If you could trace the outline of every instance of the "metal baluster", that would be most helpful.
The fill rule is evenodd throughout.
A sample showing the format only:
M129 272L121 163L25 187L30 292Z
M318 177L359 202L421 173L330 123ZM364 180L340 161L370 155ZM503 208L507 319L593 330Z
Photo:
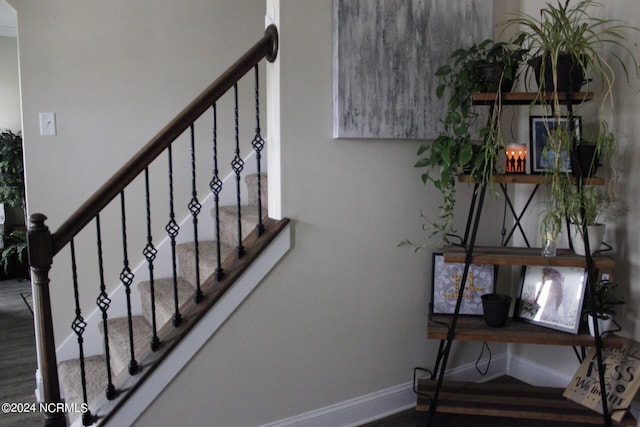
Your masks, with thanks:
M107 379L106 396L109 401L116 397L116 390L113 384L111 363L110 358L110 349L108 333L108 309L111 303L111 300L106 292L105 280L104 279L103 256L100 219L99 213L96 217L97 244L98 254L98 262L100 286L100 293L96 300L96 303L102 314L103 335L105 356L106 361Z
M259 69L257 63L255 66L255 99L256 121L255 137L252 142L252 145L256 153L257 173L258 219L258 223L256 229L257 236L261 236L264 232L265 228L263 223L262 214L261 180L261 152L264 147L265 142L261 135L260 123L259 84Z
M82 316L80 306L77 270L74 240L70 240L71 257L72 277L74 293L75 307L75 317L71 325L71 327L77 337L79 352L81 383L83 403L86 405L88 403L87 388L86 373L84 352L83 343L84 342L83 335L87 325ZM89 409L82 414L83 425L87 426L93 424L93 417Z
M178 284L176 250L176 238L179 232L180 227L175 220L174 201L173 178L172 145L168 146L168 169L169 191L170 219L165 228L170 238L172 261L172 273L174 296L174 307L173 324L175 328L182 322L182 316L179 311Z
M158 252L154 246L152 241L151 220L150 194L149 173L148 168L145 168L145 193L146 205L147 227L147 244L143 250L143 254L147 260L149 275L152 330L153 335L150 344L151 351L156 351L160 346L160 340L157 333L157 326L155 300L154 264L153 264Z
M129 267L128 253L127 248L126 215L124 190L120 192L121 208L122 234L123 256L123 269L120 275L120 279L125 288L127 309L128 328L130 352L130 360L128 368L129 374L133 375L137 373L139 369L135 356L132 313L131 302L131 285L133 282L134 276Z
M236 82L234 85L234 99L235 105L234 110L235 132L235 140L236 144L235 149L235 155L231 165L236 176L236 188L237 216L238 238L237 256L240 258L244 255L245 249L242 244L242 234L241 211L241 173L244 167L244 162L240 156L239 139L239 125L238 102L238 86Z
M194 231L195 258L196 290L194 296L194 300L197 305L203 298L203 293L201 289L200 278L199 255L198 224L198 215L200 212L202 207L197 198L196 179L195 147L195 138L193 122L190 127L191 139L191 157L192 179L192 198L188 206L191 213Z
M212 105L213 125L212 133L213 151L213 177L209 185L214 196L215 222L215 238L216 246L217 266L214 273L217 280L221 280L224 275L224 271L221 265L222 262L220 240L220 227L219 208L220 198L219 196L222 189L222 182L219 177L217 145L217 107L215 103Z

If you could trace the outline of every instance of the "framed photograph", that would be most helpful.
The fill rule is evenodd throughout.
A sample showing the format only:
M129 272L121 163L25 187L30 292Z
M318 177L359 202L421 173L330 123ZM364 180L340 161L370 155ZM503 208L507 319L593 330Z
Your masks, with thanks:
M565 117L557 118L546 116L530 116L530 145L531 173L542 173L549 170L556 160L555 156L559 156L559 163L561 166L561 171L570 172L571 170L570 157L568 151L562 151L558 153L552 150L545 150L546 147L551 147L554 141L553 137L558 128L569 129L569 120ZM578 115L573 118L573 128L575 137L579 138L581 134L581 119Z
M432 314L450 314L454 313L459 291L462 276L464 272L464 263L445 263L443 253L433 253L432 296ZM494 292L494 265L479 265L471 264L469 270L459 314L472 315L483 315L481 295Z
M527 266L523 271L520 301L517 314L520 319L529 322L542 326L570 333L577 334L580 322L580 318L587 276L585 268L568 267Z

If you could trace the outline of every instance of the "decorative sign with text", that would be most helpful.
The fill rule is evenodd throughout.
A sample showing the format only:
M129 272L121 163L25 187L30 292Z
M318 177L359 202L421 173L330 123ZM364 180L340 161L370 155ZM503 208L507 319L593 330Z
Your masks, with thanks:
M625 344L620 348L603 348L602 353L607 404L612 419L619 422L624 416L640 386L640 344L631 340L625 340ZM602 397L595 348L592 348L563 394L563 396L594 410L602 414Z
M455 308L459 293L464 267L464 263L445 263L443 254L433 253L433 270L432 293L433 314L450 314L454 313ZM481 295L494 292L494 265L479 265L471 264L469 269L461 304L459 314L478 315L483 315L483 309Z

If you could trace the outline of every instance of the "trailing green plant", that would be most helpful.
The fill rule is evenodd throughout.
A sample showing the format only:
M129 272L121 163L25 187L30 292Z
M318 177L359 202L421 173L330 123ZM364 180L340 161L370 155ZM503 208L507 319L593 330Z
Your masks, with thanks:
M24 174L23 161L22 140L21 133L14 134L12 131L5 129L0 132L0 203L4 203L13 207L24 207Z
M420 158L414 166L428 169L422 176L422 180L425 184L430 181L441 192L443 199L438 220L430 222L431 236L438 235L446 239L446 235L452 230L455 204L455 182L458 175L468 173L478 180L487 181L493 173L500 150L505 147L500 130L501 96L497 96L497 101L485 126L481 126L477 123L479 116L472 104L472 94L478 92L494 91L504 88L502 83L509 79L509 90L517 76L520 63L527 57L527 50L521 47L524 37L520 36L508 42L495 42L489 39L465 49L461 48L454 51L450 58L453 62L441 66L436 72L439 82L435 95L440 99L447 99L447 109L441 121L443 126L442 130L434 141L421 145L417 154ZM487 74L478 70L487 65L492 67L492 78L487 78Z
M615 72L610 59L618 63L629 80L629 71L627 64L632 63L634 74L638 75L638 64L633 45L624 34L627 30L638 31L638 28L629 25L622 20L599 18L592 15L592 9L602 7L602 4L594 0L582 0L570 4L570 0L565 0L563 5L560 1L548 2L541 12L539 17L532 16L520 11L512 14L513 18L505 20L502 24L505 28L515 27L525 35L525 46L530 49L532 58L537 58L529 62L533 65L536 61L545 68L544 58L550 58L555 84L558 78L557 73L558 60L561 55L570 55L584 72L600 79L603 86L603 102L612 97L612 90L615 79ZM624 58L615 52L617 47L627 54ZM540 91L551 91L554 89L541 87ZM553 104L558 107L557 92Z
M555 239L562 229L566 219L575 224L593 225L599 219L616 219L626 213L626 203L615 194L613 180L605 190L598 187L586 185L582 181L582 177L577 178L567 168L568 156L577 145L586 144L593 144L598 155L597 161L608 161L613 159L617 151L617 141L615 136L608 128L606 121L602 120L599 127L599 132L594 141L579 139L575 130L573 132L562 126L547 130L550 140L543 149L542 156L549 160L550 166L546 173L549 178L549 182L546 203L546 210L541 225L541 233L544 238Z

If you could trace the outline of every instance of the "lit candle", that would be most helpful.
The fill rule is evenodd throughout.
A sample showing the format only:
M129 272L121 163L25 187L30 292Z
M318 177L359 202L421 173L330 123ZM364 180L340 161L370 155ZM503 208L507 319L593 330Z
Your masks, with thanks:
M527 155L526 145L516 144L511 144L505 149L506 157L506 164L505 171L508 173L526 173L526 153Z

